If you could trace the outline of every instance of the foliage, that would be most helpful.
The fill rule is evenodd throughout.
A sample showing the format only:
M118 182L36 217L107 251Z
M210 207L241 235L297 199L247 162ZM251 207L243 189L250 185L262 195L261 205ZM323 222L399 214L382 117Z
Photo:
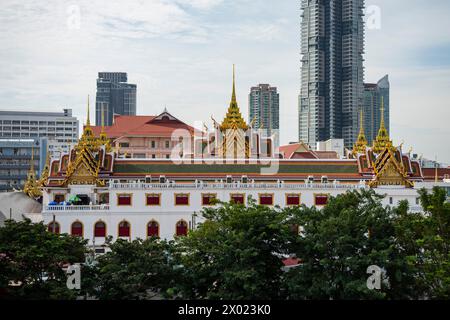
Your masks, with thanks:
M83 269L85 288L85 292L100 299L107 300L122 300L149 299L167 297L171 291L172 283L177 280L174 256L175 258L175 253L173 243L154 238L146 240L136 240L131 242L119 239L114 243L109 246L111 251L101 256L97 259L97 263L93 266L87 266Z
M287 215L280 210L261 206L257 206L252 202L247 206L231 204L223 204L216 208L204 209L203 214L206 220L197 230L191 231L188 237L180 239L181 261L184 279L180 286L180 290L184 298L193 299L230 299L234 300L267 299L275 299L280 298L280 282L283 274L282 269L282 259L280 255L288 252L288 245L293 237L287 222Z
M67 235L58 235L48 232L46 226L42 224L33 224L29 219L19 222L7 220L4 227L0 228L0 287L4 288L4 298L11 299L74 299L78 292L68 290L66 285L67 277L63 269L67 264L84 262L84 257L86 250L86 241Z
M390 210L382 205L380 196L373 191L363 191L359 192L354 191L331 198L326 206L321 210L314 208L301 207L290 209L285 209L292 213L294 221L303 227L302 233L294 245L294 251L303 262L301 266L289 272L286 276L285 283L290 299L383 299L390 296L402 279L406 265L403 255L395 248L395 229L392 223ZM385 270L384 282L381 290L370 290L367 285L367 268L373 265L378 266Z

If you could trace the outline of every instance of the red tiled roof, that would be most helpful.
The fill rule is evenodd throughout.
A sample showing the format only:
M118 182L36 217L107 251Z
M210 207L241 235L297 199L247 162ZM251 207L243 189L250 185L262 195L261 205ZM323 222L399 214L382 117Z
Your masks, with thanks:
M422 168L423 175L425 180L435 180L436 173L436 169L434 168ZM450 177L450 168L438 168L438 179L441 180L446 176Z
M292 266L296 266L300 264L301 262L301 260L297 258L288 258L284 260L283 261L284 266L288 267Z
M194 128L178 120L171 120L167 119L159 120L155 120L156 116L116 116L114 119L114 123L112 126L108 126L104 128L106 135L110 138L118 138L124 136L139 136L170 137L175 130L180 129L186 129L193 134ZM101 126L93 126L92 129L97 137L101 132Z
M313 150L298 152L297 151L300 147L305 146L305 148L309 148L307 146L301 143L292 144L279 147L280 153L282 153L285 159L339 159L338 154L334 151L311 151Z

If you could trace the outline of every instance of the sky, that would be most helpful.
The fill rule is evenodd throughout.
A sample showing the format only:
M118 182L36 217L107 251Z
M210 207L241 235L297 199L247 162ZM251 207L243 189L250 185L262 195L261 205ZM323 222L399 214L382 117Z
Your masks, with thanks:
M298 140L298 98L300 83L300 0L126 0L72 0L1 0L0 15L0 110L60 111L64 108L71 108L82 124L86 120L86 96L91 95L91 106L95 105L96 81L98 72L105 71L127 72L129 82L137 84L137 113L143 115L157 115L166 108L176 117L190 124L200 121L211 123L211 115L218 121L222 120L228 107L231 95L232 65L236 64L238 101L245 119L248 114L248 94L251 86L266 82L277 87L280 94L280 108L281 144ZM450 163L450 21L450 0L366 0L367 8L377 9L366 16L376 22L366 29L365 54L365 82L376 82L388 73L391 85L391 137L397 145L404 142L404 149L428 158Z

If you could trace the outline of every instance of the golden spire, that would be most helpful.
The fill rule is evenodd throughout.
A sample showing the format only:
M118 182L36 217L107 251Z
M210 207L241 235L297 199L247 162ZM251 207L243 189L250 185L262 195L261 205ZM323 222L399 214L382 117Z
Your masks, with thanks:
M366 152L366 148L368 143L364 132L364 130L363 109L361 107L360 114L360 131L356 142L353 149L353 154L363 154Z
M34 146L32 146L30 169L27 176L27 180L25 183L23 191L25 193L30 197L33 198L37 198L41 196L42 194L41 190L40 190L36 180L36 174L34 168Z
M232 99L231 103L233 103L237 104L236 94L235 85L235 66L233 63L233 77L232 94Z
M235 129L233 130L240 129L247 130L248 126L242 116L238 105L236 97L235 80L235 67L233 64L233 79L232 92L232 96L229 108L225 118L220 127L222 131L230 129Z
M87 119L86 126L90 126L90 98L88 94L87 107Z
M384 113L384 98L382 95L381 100L381 106L380 110L381 116L380 128L377 137L374 142L373 144L373 148L372 148L375 153L380 153L386 148L393 148L393 146L392 142L389 137L389 135L385 126Z

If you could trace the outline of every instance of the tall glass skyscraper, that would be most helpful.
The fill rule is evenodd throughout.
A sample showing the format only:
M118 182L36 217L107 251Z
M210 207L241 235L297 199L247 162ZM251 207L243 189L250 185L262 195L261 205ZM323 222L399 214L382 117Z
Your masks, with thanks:
M358 111L363 104L364 76L363 60L364 48L364 0L301 0L302 19L301 26L301 87L299 99L299 139L314 148L317 142L332 139L343 139L346 147L350 149L358 136Z
M388 74L375 84L371 83L364 84L364 104L363 108L364 116L364 126L366 138L370 146L376 138L377 135L380 128L381 116L381 102L383 97L384 105L384 114L385 126L389 134L390 132L390 86Z
M275 133L275 147L279 146L279 94L276 87L272 87L268 84L259 84L258 86L252 87L249 96L249 123L253 122L255 128L261 128L266 129L269 136Z
M102 109L104 116L104 122L105 126L112 126L114 114L125 115L136 115L136 96L137 86L134 84L127 84L127 73L117 72L102 72L98 74L97 84L96 105L96 125L99 126L102 124Z

